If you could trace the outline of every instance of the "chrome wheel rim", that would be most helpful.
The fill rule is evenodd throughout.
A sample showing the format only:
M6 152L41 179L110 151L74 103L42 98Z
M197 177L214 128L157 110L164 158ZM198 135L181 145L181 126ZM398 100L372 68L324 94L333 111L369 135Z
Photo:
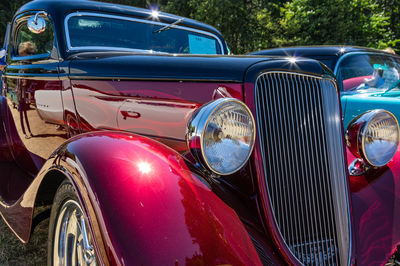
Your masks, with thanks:
M74 200L68 200L61 207L56 219L53 246L53 265L81 265L79 266L88 265L97 265L96 258L90 235L87 230L87 225L80 205Z

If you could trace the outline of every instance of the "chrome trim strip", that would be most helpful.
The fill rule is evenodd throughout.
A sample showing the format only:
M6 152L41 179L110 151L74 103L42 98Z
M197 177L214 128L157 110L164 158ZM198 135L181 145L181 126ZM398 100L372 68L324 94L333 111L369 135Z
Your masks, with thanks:
M158 78L148 77L144 78L138 77L121 77L109 76L111 77L103 76L75 76L73 75L68 77L72 80L104 80L125 81L136 81L134 80L141 81L185 81L208 82L206 83L213 82L234 83L242 82L239 80L223 80L219 79L217 80L204 78L204 79L182 78L181 77L177 78Z
M127 48L109 47L86 46L84 47L72 47L71 45L68 27L68 21L71 17L76 16L87 16L102 17L123 20L135 22L165 26L170 25L167 23L158 22L154 21L150 21L142 19L138 19L130 17L113 15L103 13L87 12L75 12L67 15L64 20L64 26L66 41L68 49L72 51L79 50L89 50L94 49L126 51L138 51L149 52L149 50L131 49ZM174 28L183 30L188 31L199 33L213 38L219 43L221 52L220 54L224 54L224 48L222 43L220 39L216 35L209 32L196 29L179 25L175 25Z
M328 153L328 160L332 165L336 166L338 171L332 171L331 173L335 178L331 178L332 192L336 201L335 207L336 227L338 240L343 244L339 246L341 256L340 259L341 265L349 264L350 256L345 259L344 254L349 254L344 250L344 245L351 247L351 242L350 233L351 231L349 217L350 219L350 210L348 204L349 203L346 179L340 177L342 176L347 177L347 171L345 164L344 157L336 156L339 154L344 154L343 145L343 138L338 134L334 134L334 132L341 132L341 121L340 112L335 112L335 108L339 106L339 100L336 93L331 90L326 89L322 89L324 107L328 109L324 113L326 121L330 121L330 123L325 123L326 137L326 141L331 143L331 149ZM340 209L344 207L345 205L347 208L348 217L343 217L343 213ZM332 83L325 81L321 82L325 86L332 86ZM346 221L348 224L347 228L345 225ZM339 177L339 171L341 172Z
M295 153L290 153L291 157L290 161L297 163L293 170L291 174L294 175L300 176L298 161L295 156L297 153L297 143L295 143L294 137L296 133L295 127L293 125L291 132L289 132L290 139L289 146L294 147ZM294 208L296 209L296 215L300 217L300 211L298 211L303 209L303 205L298 194L298 190L299 191L297 182L295 180L294 185L294 191L291 192L295 195L295 204ZM293 106L293 102L297 104L297 102L293 100L292 103L292 98L289 94L289 100L285 100L290 104L286 106L286 112L290 114L290 124L294 124L295 119L293 116L293 112L290 113L289 106ZM304 254L303 245L299 245L300 243L298 239L292 243L296 243L297 250L296 250L298 254ZM288 84L287 89L294 86L293 78L286 74L285 74ZM301 230L305 231L305 229L301 228L300 224L296 223L296 229L297 227L296 235L300 234ZM295 108L297 108L296 104Z
M58 80L65 80L69 78L65 76L63 77L59 77L58 74L51 75L35 74L16 74L9 73L5 74L2 75L8 78L18 79L35 80L51 80L49 81Z

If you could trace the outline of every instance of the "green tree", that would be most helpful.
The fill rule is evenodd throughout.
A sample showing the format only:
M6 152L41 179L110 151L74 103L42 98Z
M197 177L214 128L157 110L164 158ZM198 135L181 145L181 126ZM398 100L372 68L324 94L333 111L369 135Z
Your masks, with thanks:
M262 0L100 0L108 2L146 8L157 6L163 11L198 20L214 26L222 33L233 53L238 54L266 48L294 45L342 44L366 46L378 48L393 47L400 53L400 0L270 0L266 1ZM11 20L17 9L29 0L1 0L0 5L0 44L2 44L7 23Z
M168 4L164 7L165 11L179 15L195 19L204 22L213 26L220 30L228 43L232 52L236 54L241 53L255 49L260 35L257 18L258 12L253 12L256 10L261 10L263 1L247 0L183 0L177 1L168 1Z
M262 4L261 8L253 11L255 13L257 22L256 23L256 37L252 40L254 45L254 50L260 50L265 48L269 48L282 46L283 43L286 43L286 39L284 37L284 33L280 24L281 22L281 10L284 5L286 1L266 1Z
M5 0L1 1L0 2L0 48L3 44L5 35L6 28L8 23L11 22L13 16L20 7L24 4L30 1L28 0L13 0L11 1Z
M387 46L393 47L393 48L399 52L400 52L400 0L381 0L378 2L385 14L390 18L389 21L390 21L389 26L394 36L392 40L387 43Z
M284 5L282 12L281 26L282 28L282 45L302 45L325 44L339 44L356 45L383 48L387 46L396 38L390 26L390 18L382 6L377 4L376 0L294 0Z

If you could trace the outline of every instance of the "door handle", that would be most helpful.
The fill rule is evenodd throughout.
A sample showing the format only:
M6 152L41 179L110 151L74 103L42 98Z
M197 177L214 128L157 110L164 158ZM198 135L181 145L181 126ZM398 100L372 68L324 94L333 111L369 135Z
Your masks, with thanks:
M128 118L136 118L136 119L141 117L141 114L137 112L130 110L120 110L121 115L122 115L124 120L126 120Z

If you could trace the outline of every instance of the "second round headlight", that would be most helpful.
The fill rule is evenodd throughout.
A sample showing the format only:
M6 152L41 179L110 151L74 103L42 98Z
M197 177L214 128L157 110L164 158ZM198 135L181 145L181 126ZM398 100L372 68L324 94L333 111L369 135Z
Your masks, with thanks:
M397 150L399 143L399 126L397 120L393 114L385 110L378 109L376 110L368 111L351 122L347 130L348 145L353 154L366 160L371 166L383 166L390 162Z
M188 138L189 146L193 155L203 166L220 175L226 175L231 174L239 170L247 161L253 149L255 137L255 125L253 116L247 106L239 100L231 98L223 98L212 102L200 108L196 113L189 124L188 131Z
M365 156L367 160L371 165L378 166L382 166L388 163L393 157L397 150L399 142L399 130L397 121L393 114L386 111L381 111L383 112L378 112L374 115L366 126L363 133L362 140L362 146L364 150Z

